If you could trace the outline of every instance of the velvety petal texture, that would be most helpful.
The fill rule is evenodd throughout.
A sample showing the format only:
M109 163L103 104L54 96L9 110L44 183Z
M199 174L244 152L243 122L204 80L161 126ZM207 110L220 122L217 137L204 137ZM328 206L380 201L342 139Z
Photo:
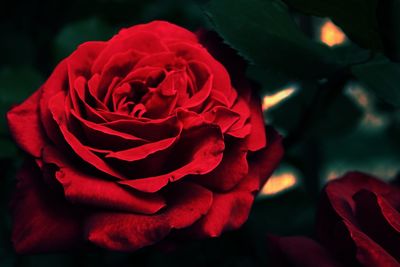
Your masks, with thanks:
M304 237L295 237L275 238L271 239L270 244L272 255L274 249L280 251L272 257L278 262L285 262L286 265L274 265L279 266L361 266L373 267L400 266L400 188L395 185L391 185L369 175L357 172L347 174L328 183L323 193L317 217L317 235L319 243ZM322 264L313 265L309 260L309 255L313 255L314 260Z
M245 69L234 69L238 59L236 55L220 62L218 50L222 41L212 38L203 43L204 38L176 25L163 21L155 21L122 30L110 40L103 42L88 42L81 45L68 57L59 63L46 82L27 100L11 109L7 115L10 131L18 145L36 162L22 169L13 206L14 227L13 242L19 252L34 252L64 249L88 242L111 250L132 251L170 237L171 230L201 237L215 237L225 231L238 228L246 221L256 194L279 163L283 153L280 136L272 129L265 129L260 100L244 76ZM213 42L217 49L210 49Z

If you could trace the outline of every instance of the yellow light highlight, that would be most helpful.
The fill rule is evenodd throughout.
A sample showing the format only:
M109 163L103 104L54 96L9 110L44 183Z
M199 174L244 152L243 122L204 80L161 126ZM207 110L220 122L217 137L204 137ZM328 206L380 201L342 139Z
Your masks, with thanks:
M296 89L293 87L288 87L274 94L264 96L263 100L262 107L264 111L276 105L288 97L292 94L293 94Z
M375 128L379 128L385 125L387 121L384 117L375 112L373 105L371 103L370 97L365 90L361 87L357 86L352 86L354 87L350 87L347 91L350 95L365 111L364 117L362 123L363 127L364 126Z
M288 189L296 185L297 183L297 179L294 173L290 172L286 172L284 173L278 174L271 177L261 191L261 195L273 195Z
M321 41L329 46L332 46L342 44L346 39L346 37L344 33L335 25L330 21L326 21L320 30L320 37Z

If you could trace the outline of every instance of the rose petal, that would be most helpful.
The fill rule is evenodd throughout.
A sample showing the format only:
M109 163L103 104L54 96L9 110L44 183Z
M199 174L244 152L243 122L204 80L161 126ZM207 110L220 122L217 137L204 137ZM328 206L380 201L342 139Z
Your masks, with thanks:
M204 237L215 237L220 235L223 231L235 229L239 228L247 219L254 200L254 195L261 187L269 176L278 165L283 155L283 150L280 137L275 131L269 131L271 141L268 147L257 154L250 162L249 169L249 173L246 178L242 179L238 185L233 190L222 193L214 193L213 198L214 200L209 212L194 226L192 230L197 236Z
M151 141L156 141L164 139L175 136L180 130L181 126L179 120L174 116L171 116L160 119L146 120L133 119L127 120L118 120L110 122L104 123L102 125L109 128L122 133L126 134L130 134L136 137L145 139Z
M250 151L255 151L259 150L263 148L267 145L267 139L265 133L265 124L262 110L261 106L261 102L258 96L253 93L250 100L249 104L250 110L250 123L252 127L250 134L247 138L248 147ZM247 89L250 91L253 89L249 88Z
M146 144L142 145L132 148L120 151L111 152L106 155L106 158L112 158L126 161L130 162L140 160L145 158L150 155L155 153L166 149L173 145L178 139L180 133L178 133L177 136Z
M326 195L335 212L342 218L346 219L352 222L355 222L354 213L355 208L355 204L352 197L357 192L364 189L374 192L378 194L384 194L388 192L393 190L390 186L383 182L369 175L357 172L351 172L340 178L334 180L328 184L325 190Z
M78 46L78 47L70 56L66 58L66 60L68 67L69 84L73 85L75 80L80 76L84 76L87 80L91 78L93 72L91 72L91 68L96 59L102 52L107 46L107 42L93 41L89 41L91 42L86 42Z
M252 156L248 159L250 163L249 169L256 169L257 172L260 179L259 182L259 189L263 186L272 173L278 166L284 154L284 150L282 142L282 136L271 127L267 127L266 131L269 142L267 146L261 150L258 151L251 155Z
M131 51L133 50L139 53L152 54L168 51L166 47L155 34L149 32L141 31L135 31L128 35L123 35L119 34L114 36L112 39L107 42L107 45L104 49L98 56L91 67L92 73L100 73L102 69L111 58L114 55L127 51Z
M132 70L135 65L139 60L144 55L134 50L127 50L129 51L124 51L111 56L107 64L103 67L100 75L101 79L97 88L97 90L94 90L94 94L100 99L103 100L110 89L110 85L112 81L116 77L125 78Z
M132 180L120 181L119 183L136 189L145 192L156 192L170 182L174 182L179 180L186 176L193 174L198 174L202 175L211 172L221 162L224 149L224 144L222 135L219 129L215 127L206 125L195 129L193 127L190 131L182 133L180 141L174 146L174 152L181 157L170 158L165 164L171 171L165 174L154 177L140 178Z
M86 96L85 97L87 88L86 85L86 80L82 77L78 77L74 83L74 87L70 89L67 99L70 101L67 101L66 105L70 104L70 108L67 110L74 110L79 116L83 116L87 119L93 122L100 123L107 121L105 117L101 114L99 109L93 107L87 103Z
M10 132L14 139L20 147L28 153L35 157L39 157L43 146L47 142L45 134L42 128L41 122L39 116L39 102L42 91L39 89L26 100L22 103L12 108L7 114L7 119Z
M386 251L392 255L396 260L400 262L400 239L400 214L381 197L370 191L365 190L361 190L354 195L353 198L355 202L355 215L363 232ZM386 220L386 216L390 217L392 224Z
M18 253L33 253L63 250L75 247L80 243L82 239L81 218L77 211L64 200L55 195L52 188L50 188L43 182L40 171L33 161L25 164L17 175L18 180L17 189L11 204L13 221L12 240L15 248Z
M50 111L48 107L50 99L55 95L63 91L67 91L69 86L68 81L67 65L66 60L62 60L57 66L48 79L42 87L42 92L40 100L40 113L42 124L47 136L55 143L59 143L62 138L59 130L57 125L53 119L53 116Z
M86 162L92 165L97 169L103 172L119 179L125 179L125 177L121 174L106 164L103 160L98 157L79 141L76 136L71 133L67 127L66 123L65 112L65 96L63 92L61 92L55 96L53 96L49 104L49 110L52 112L54 121L57 123L60 130L65 140L75 153L80 157Z
M66 198L70 201L76 204L78 203L97 207L147 214L152 214L158 211L165 206L163 198L157 194L144 194L130 190L126 190L113 181L108 180L103 177L99 177L82 172L75 167L55 149L49 146L45 146L43 153L43 158L45 162L55 164L59 169L55 174L55 178L62 184Z
M218 91L225 95L225 97L229 100L231 95L235 94L234 90L231 85L230 78L225 68L209 54L207 50L200 45L185 43L179 42L181 43L174 43L168 45L169 50L175 53L177 57L181 57L187 61L198 61L203 63L203 64L207 65L213 75L213 90Z
M148 143L148 140L143 139L130 134L125 133L116 131L107 127L103 125L91 122L82 118L75 113L75 111L71 110L71 121L79 123L85 133L86 139L89 145L96 148L103 149L118 150L125 149Z
M349 231L349 234L355 243L357 247L357 251L356 256L359 262L364 266L368 267L385 266L392 267L399 266L399 262L395 259L381 247L372 240L366 235L357 229L351 222L344 220L344 223Z
M241 115L225 107L221 106L217 106L210 110L210 111L203 114L204 117L207 122L216 124L220 127L222 132L225 133L230 129L232 125L233 125L240 120Z
M144 215L117 213L98 213L94 214L87 219L86 226L87 239L97 245L110 249L122 251L133 251L160 241L168 235L172 229L179 229L187 227L191 225L207 212L212 202L212 193L198 185L187 183L181 183L168 190L168 206L164 211L156 215Z
M233 189L242 179L248 175L247 149L244 143L240 141L234 140L230 142L226 141L225 140L226 146L224 153L223 158L220 164L214 170L207 174L199 176L194 177L194 181L200 184L212 189L214 191L228 191Z
M248 106L246 102L242 99L238 98L232 108L232 111L240 115L239 119L228 129L227 134L231 135L231 136L239 138L243 138L247 136L251 133L253 125L249 122L250 115L250 111ZM265 137L265 133L264 124L261 130Z
M371 176L357 172L351 172L340 178L336 179L330 182L326 187L322 196L322 200L318 209L317 224L318 236L327 248L335 252L338 257L351 264L357 261L362 263L366 266L394 266L395 259L363 232L357 219L357 216L361 216L362 206L353 199L357 192L365 190L372 192L379 195L385 195L390 194L393 190L397 190L385 183ZM373 212L374 207L372 206L367 208L372 210L368 212ZM358 194L359 202L361 197L366 197ZM366 225L373 222L365 222Z

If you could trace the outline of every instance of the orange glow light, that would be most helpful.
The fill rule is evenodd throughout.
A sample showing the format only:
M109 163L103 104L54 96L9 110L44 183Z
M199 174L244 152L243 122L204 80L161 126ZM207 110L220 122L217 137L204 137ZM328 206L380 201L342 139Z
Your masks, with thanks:
M264 95L262 107L264 111L276 105L286 98L293 94L296 89L293 87L288 87L274 94L265 96Z
M320 33L320 37L321 41L329 46L332 46L336 45L341 44L346 40L346 37L344 33L335 25L330 21L326 21L321 28Z
M274 175L271 177L261 191L261 195L273 195L290 188L297 184L297 179L293 172L286 172L280 174Z

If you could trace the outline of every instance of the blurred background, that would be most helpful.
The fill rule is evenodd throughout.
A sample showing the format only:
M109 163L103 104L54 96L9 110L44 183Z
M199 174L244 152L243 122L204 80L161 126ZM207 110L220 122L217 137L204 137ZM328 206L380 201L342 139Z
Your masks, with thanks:
M280 235L313 235L314 214L319 194L325 183L351 170L368 172L388 181L398 178L400 162L400 65L400 5L397 0L380 1L366 0L362 6L355 0L322 1L318 0L213 0L209 1L157 0L138 1L128 0L44 1L25 0L10 2L0 10L0 114L0 266L231 266L268 266L265 236L269 233ZM15 174L25 155L14 145L7 130L4 113L14 104L20 103L43 83L60 60L68 55L82 42L92 40L107 40L121 28L157 19L167 20L194 31L203 28L216 31L249 62L247 74L258 86L267 123L278 129L285 138L286 155L280 166L260 193L248 221L240 230L224 234L221 238L186 243L171 250L163 246L147 248L131 254L114 253L98 249L55 254L15 255L10 244L11 221L8 210L8 201L15 185Z

